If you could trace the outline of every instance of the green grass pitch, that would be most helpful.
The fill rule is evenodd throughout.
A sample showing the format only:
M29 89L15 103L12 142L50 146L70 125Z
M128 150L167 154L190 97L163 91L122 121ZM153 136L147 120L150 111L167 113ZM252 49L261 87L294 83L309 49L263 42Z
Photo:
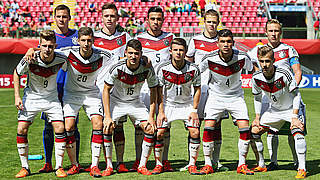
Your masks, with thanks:
M280 136L279 142L278 161L279 159L280 170L263 173L257 173L253 176L240 175L236 173L236 169L238 157L237 145L239 135L238 130L230 119L222 121L222 132L223 142L221 152L221 163L231 169L231 171L225 172L218 172L210 175L202 176L192 176L185 172L179 172L179 168L183 167L187 162L188 158L187 143L187 133L183 126L182 122L174 122L171 131L171 142L169 155L169 159L175 171L171 173L163 173L159 175L149 176L148 177L135 173L115 174L106 178L129 179L127 178L144 179L186 179L190 178L199 179L294 179L296 172L293 167L291 152L288 145L286 136ZM0 107L1 111L0 116L0 179L14 179L15 174L20 170L20 162L17 151L16 145L17 111L14 105L13 89L0 89ZM320 89L301 89L303 99L307 107L307 119L308 135L306 136L307 142L307 159L308 179L320 179L320 152L319 154L320 145L317 132L320 125L319 119L320 115L319 106L320 108ZM81 136L80 163L83 166L88 166L91 161L90 141L91 131L91 126L85 114L81 110L79 128ZM42 132L44 125L43 121L38 116L29 130L29 154L44 154L42 142ZM126 143L124 160L129 169L135 160L134 139L134 129L131 122L126 122L125 127ZM42 174L36 173L44 165L44 160L38 160L34 161L29 161L32 175L25 179L56 179L54 173ZM254 119L253 98L250 92L251 89L245 89L245 97L249 112L250 120ZM88 173L83 173L67 177L69 179L86 179L91 178ZM255 163L255 159L252 150L250 150L247 158L247 162L251 168ZM266 145L266 135L263 135L263 140L265 147L264 153L267 165L269 162L269 157ZM200 168L204 163L203 152L201 147L197 164ZM148 164L148 169L154 168L154 158L151 154ZM64 168L68 168L70 163L65 152ZM104 158L101 158L100 169L105 168ZM113 151L113 160L115 163L115 154Z

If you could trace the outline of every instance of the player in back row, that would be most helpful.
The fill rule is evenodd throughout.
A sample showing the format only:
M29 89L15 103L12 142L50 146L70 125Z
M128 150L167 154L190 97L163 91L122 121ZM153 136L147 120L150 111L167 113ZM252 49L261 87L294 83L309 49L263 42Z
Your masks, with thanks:
M254 96L254 102L256 117L252 124L252 136L254 140L262 141L259 136L270 129L276 132L278 132L285 122L291 123L291 134L293 135L295 143L295 149L297 154L298 164L299 164L296 178L301 179L306 177L306 142L305 138L303 118L300 118L299 108L301 100L301 96L297 86L297 84L290 70L280 67L274 65L275 59L273 49L268 46L259 47L258 54L258 58L261 69L253 74L252 81L253 86L252 88L252 92ZM271 105L263 114L261 114L262 100L263 93L267 97Z
M138 35L136 38L141 42L142 46L143 55L147 56L151 61L153 68L156 69L162 63L170 59L170 54L169 50L170 48L170 44L175 37L173 33L162 31L162 27L164 20L164 13L161 7L157 6L149 8L147 20L149 27L147 31ZM168 160L168 153L170 141L170 128L167 128L164 135L164 148L163 159L164 171L173 171L170 164ZM136 134L136 153L137 151L136 157L137 159L133 168L134 170L138 164L141 152L140 145L142 142L143 134L140 128L137 128L135 132ZM145 84L142 89L141 98L145 105L149 107L150 102L149 101L149 90Z
M199 65L203 57L213 51L218 49L217 43L218 39L217 34L217 28L219 24L219 15L217 11L211 9L205 12L204 17L204 26L205 24L204 32L191 38L188 47L188 51L186 55L186 59ZM215 170L223 171L227 171L229 169L226 167L221 165L219 161L220 151L222 142L221 129L221 121L219 121L214 130L213 136L214 140L214 146L212 154L213 166ZM209 71L207 70L201 74L201 95L198 109L198 113L200 122L204 119L204 110L208 95L208 85ZM187 166L179 170L181 171L188 170ZM221 118L228 118L228 114L226 111L226 115Z

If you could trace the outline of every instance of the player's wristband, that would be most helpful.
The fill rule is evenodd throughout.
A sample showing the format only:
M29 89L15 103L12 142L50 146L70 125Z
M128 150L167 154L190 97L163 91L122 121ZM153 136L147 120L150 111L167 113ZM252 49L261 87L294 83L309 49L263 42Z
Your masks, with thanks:
M298 114L292 114L292 118L298 118Z
M197 109L192 108L191 112L197 113Z

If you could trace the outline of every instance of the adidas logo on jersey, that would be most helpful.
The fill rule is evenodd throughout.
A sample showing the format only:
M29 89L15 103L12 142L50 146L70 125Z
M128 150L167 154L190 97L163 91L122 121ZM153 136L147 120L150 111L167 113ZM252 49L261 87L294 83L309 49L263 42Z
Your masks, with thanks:
M169 75L168 77L167 75L167 79L171 79L173 78Z
M201 47L205 47L205 45L203 43L199 46Z
M145 44L146 46L150 46L149 42L146 42Z
M217 67L215 67L214 70L219 70L219 68Z
M103 45L105 44L101 41L101 43L100 41L98 45Z
M73 62L73 64L77 65L77 62Z

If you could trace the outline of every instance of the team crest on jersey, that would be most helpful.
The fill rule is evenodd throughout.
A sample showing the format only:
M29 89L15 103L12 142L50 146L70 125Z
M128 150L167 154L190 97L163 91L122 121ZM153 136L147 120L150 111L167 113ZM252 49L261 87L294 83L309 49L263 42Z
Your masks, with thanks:
M94 62L92 65L92 70L94 71L98 69L99 65L99 63L98 62Z
M282 85L281 81L277 80L275 84L275 85L278 89L282 89Z
M278 61L289 57L289 50L287 49L283 49L285 50L281 50L274 53L275 62L276 61Z
M79 39L76 37L72 37L72 42L75 46L76 45L78 44L77 40Z
M186 82L187 81L188 81L192 79L192 76L190 72L189 72L187 73L186 73L184 78Z
M234 67L234 71L236 72L240 71L240 65L239 64L235 64Z
M164 45L167 46L171 45L170 44L169 40L167 39L164 40Z
M123 43L124 42L120 39L117 39L117 43L120 47Z
M286 56L285 52L281 51L279 54L280 59L281 58L284 58Z

